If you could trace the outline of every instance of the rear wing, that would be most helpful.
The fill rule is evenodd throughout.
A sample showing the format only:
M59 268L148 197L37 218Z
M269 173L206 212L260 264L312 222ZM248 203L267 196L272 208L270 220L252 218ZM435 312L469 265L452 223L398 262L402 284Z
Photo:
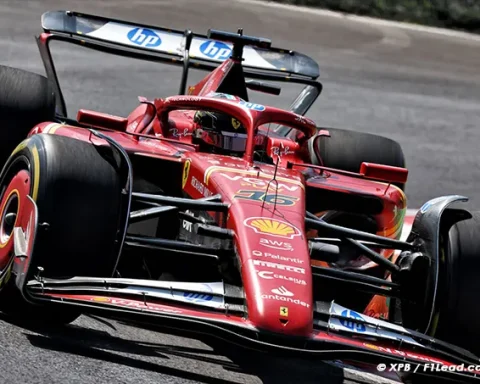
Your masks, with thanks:
M183 66L186 74L189 67L207 70L213 70L232 55L234 47L232 43L219 40L187 30L182 31L112 19L70 11L50 11L42 14L42 27L45 33L37 39L48 76L55 82L60 99L57 110L61 114L66 115L66 107L60 89L48 45L49 40L62 40L109 53L141 59ZM290 81L311 85L321 91L321 85L315 81L319 76L319 66L312 58L297 52L271 47L269 40L255 38L258 44L247 44L243 50L243 66L245 75L276 81ZM186 76L183 76L180 93L185 89Z

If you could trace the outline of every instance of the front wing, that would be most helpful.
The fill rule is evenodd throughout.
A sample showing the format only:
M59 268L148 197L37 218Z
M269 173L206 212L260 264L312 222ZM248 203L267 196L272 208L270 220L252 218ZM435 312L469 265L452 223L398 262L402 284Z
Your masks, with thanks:
M415 373L448 376L461 382L480 381L480 376L466 369L475 364L480 370L480 363L476 357L461 349L384 321L357 314L352 318L352 311L333 303L317 302L314 309L314 327L309 338L276 334L257 328L248 318L243 302L243 290L221 283L190 283L112 278L86 278L78 277L66 280L43 279L39 277L27 283L26 290L31 301L79 306L83 312L144 324L155 325L159 329L212 336L242 347L275 354L325 360L340 360L370 365L373 369L377 364L410 364ZM446 367L442 372L433 371L433 366ZM462 371L448 367L463 365L466 370ZM389 372L378 372L391 379Z

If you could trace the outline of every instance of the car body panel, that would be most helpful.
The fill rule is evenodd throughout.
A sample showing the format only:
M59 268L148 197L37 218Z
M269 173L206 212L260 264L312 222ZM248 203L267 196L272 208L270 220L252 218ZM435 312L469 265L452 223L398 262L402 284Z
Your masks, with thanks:
M225 227L234 230L236 247L240 260L241 270L246 292L249 318L261 328L281 333L307 335L312 332L312 287L309 251L303 221L306 208L306 190L315 188L332 190L347 194L358 194L378 199L382 209L374 215L380 229L379 235L398 239L402 229L406 200L402 191L391 184L332 173L306 175L303 169L287 169L261 163L252 164L245 159L197 152L194 147L185 145L183 141L173 139L166 141L161 138L136 137L126 133L113 131L107 133L129 152L154 156L160 159L182 163L184 171L181 177L182 188L185 194L194 199L199 199L219 194L224 202L231 203L231 209ZM52 123L43 123L34 128L30 134L48 133L67 136L99 145L103 142L82 128ZM188 120L188 116L176 115L180 122ZM372 303L366 310L372 314ZM180 174L175 182L180 184ZM301 159L297 157L295 161L299 163ZM386 258L392 254L385 252ZM310 232L309 237L316 237Z

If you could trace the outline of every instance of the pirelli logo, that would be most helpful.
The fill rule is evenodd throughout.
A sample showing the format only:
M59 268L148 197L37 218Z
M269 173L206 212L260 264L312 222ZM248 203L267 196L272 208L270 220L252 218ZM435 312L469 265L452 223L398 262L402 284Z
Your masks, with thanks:
M253 260L253 264L256 266L277 269L290 272L293 272L301 274L305 274L305 269L303 268L281 264L266 261L260 260Z

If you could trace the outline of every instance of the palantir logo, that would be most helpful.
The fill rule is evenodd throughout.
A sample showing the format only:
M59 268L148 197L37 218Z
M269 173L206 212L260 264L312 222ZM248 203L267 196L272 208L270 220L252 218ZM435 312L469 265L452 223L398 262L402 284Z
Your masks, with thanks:
M200 45L200 49L201 53L210 58L220 60L225 60L230 57L232 51L230 47L226 44L221 42L213 41L206 41Z
M160 37L153 31L149 29L141 28L135 28L130 31L127 35L128 38L131 42L140 46L149 48L158 47L162 42Z
M341 318L340 323L345 327L351 330L362 333L366 331L366 328L364 324L354 321L357 320L363 322L365 322L364 321L363 317L354 311L350 310L345 310L340 314L344 317L346 317L353 320L342 319Z

